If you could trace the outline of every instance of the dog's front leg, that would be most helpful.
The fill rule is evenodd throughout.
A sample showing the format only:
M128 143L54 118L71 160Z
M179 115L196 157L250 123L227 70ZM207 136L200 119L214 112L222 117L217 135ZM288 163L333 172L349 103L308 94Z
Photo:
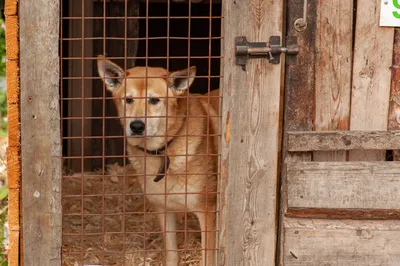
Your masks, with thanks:
M166 266L177 266L179 261L179 255L177 250L176 223L176 213L170 213L166 212L163 208L156 208L157 216L160 223L160 226L163 233L163 237L165 250L165 258Z
M202 254L202 266L215 266L215 262L216 228L216 216L214 211L210 211L208 212L196 213L200 224L201 232Z

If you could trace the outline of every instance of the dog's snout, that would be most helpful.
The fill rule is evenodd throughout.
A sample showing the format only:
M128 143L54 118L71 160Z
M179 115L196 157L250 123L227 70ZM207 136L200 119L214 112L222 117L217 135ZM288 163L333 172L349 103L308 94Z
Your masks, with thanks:
M141 134L145 130L145 126L144 122L143 122L139 120L136 120L130 123L130 127L133 133L137 134Z

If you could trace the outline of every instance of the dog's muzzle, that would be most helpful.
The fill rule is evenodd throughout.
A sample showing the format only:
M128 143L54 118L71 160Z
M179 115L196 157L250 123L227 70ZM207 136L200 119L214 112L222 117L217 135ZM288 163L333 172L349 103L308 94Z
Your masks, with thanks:
M145 129L145 125L144 122L143 122L139 120L136 120L130 123L130 128L133 133L133 135L142 135Z

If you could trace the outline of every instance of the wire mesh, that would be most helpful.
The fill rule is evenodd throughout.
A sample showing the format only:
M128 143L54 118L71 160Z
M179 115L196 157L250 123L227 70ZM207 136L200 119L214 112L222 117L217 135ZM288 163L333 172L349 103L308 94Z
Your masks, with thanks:
M221 67L222 17L220 0L209 0L188 2L165 0L61 0L60 16L61 102L63 157L63 182L62 189L63 211L63 239L62 260L64 265L201 265L215 265L218 246L217 208L219 169L219 129L221 96L217 89L222 78ZM141 122L144 127L140 134L132 122ZM194 79L187 93L184 88ZM197 71L189 70L194 65ZM161 181L154 181L160 175Z

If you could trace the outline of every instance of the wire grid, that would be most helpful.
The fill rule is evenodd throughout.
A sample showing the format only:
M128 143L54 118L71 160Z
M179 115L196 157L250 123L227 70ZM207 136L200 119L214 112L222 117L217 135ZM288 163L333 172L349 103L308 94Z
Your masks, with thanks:
M186 119L184 134L155 135L154 137L164 137L166 146L169 139L186 138L186 152L173 154L167 150L163 155L136 154L146 161L149 157L160 156L175 158L185 157L185 190L183 194L186 208L189 195L219 196L217 191L188 192L188 180L192 176L214 177L219 180L219 167L214 167L215 171L203 173L190 172L188 165L189 158L199 156L219 159L219 150L210 151L209 137L221 138L219 132L210 132L210 119L220 119L219 110L217 115L197 115L189 114L189 104L192 98L206 98L209 106L212 100L221 102L220 96L209 96L211 91L218 88L221 77L220 68L222 59L220 45L223 40L221 32L221 4L211 0L203 3L178 3L167 0L163 2L120 0L61 0L60 20L61 102L64 172L62 189L63 207L63 265L166 265L163 241L165 237L166 223L162 231L155 215L155 210L147 198L151 196L165 196L163 214L176 213L177 217L178 250L181 265L201 265L201 232L195 214L204 210L173 210L166 208L167 197L181 194L166 191L169 175L164 176L164 193L148 193L146 187L155 175L139 173L129 163L132 158L127 151L129 137L119 123L132 119L142 119L147 125L148 79L165 77L150 76L147 69L144 77L146 92L144 97L135 97L135 100L145 99L145 115L132 117L126 115L126 104L122 116L115 110L114 101L126 98L128 77L124 77L125 97L116 97L108 92L102 78L97 73L96 63L98 54L105 55L107 60L117 62L125 71L135 65L149 67L163 67L169 72L197 65L197 75L189 91L203 95L188 94L181 96L167 95L159 99L166 102L166 115L151 118L164 118L168 126L168 119ZM189 118L194 119L207 120L207 131L202 134L190 134ZM174 115L168 114L168 102L174 98L186 104L187 112ZM190 137L205 137L205 152L189 152L189 141ZM132 3L139 11L132 16ZM143 178L143 187L139 186L138 178ZM131 31L136 22L138 31Z

